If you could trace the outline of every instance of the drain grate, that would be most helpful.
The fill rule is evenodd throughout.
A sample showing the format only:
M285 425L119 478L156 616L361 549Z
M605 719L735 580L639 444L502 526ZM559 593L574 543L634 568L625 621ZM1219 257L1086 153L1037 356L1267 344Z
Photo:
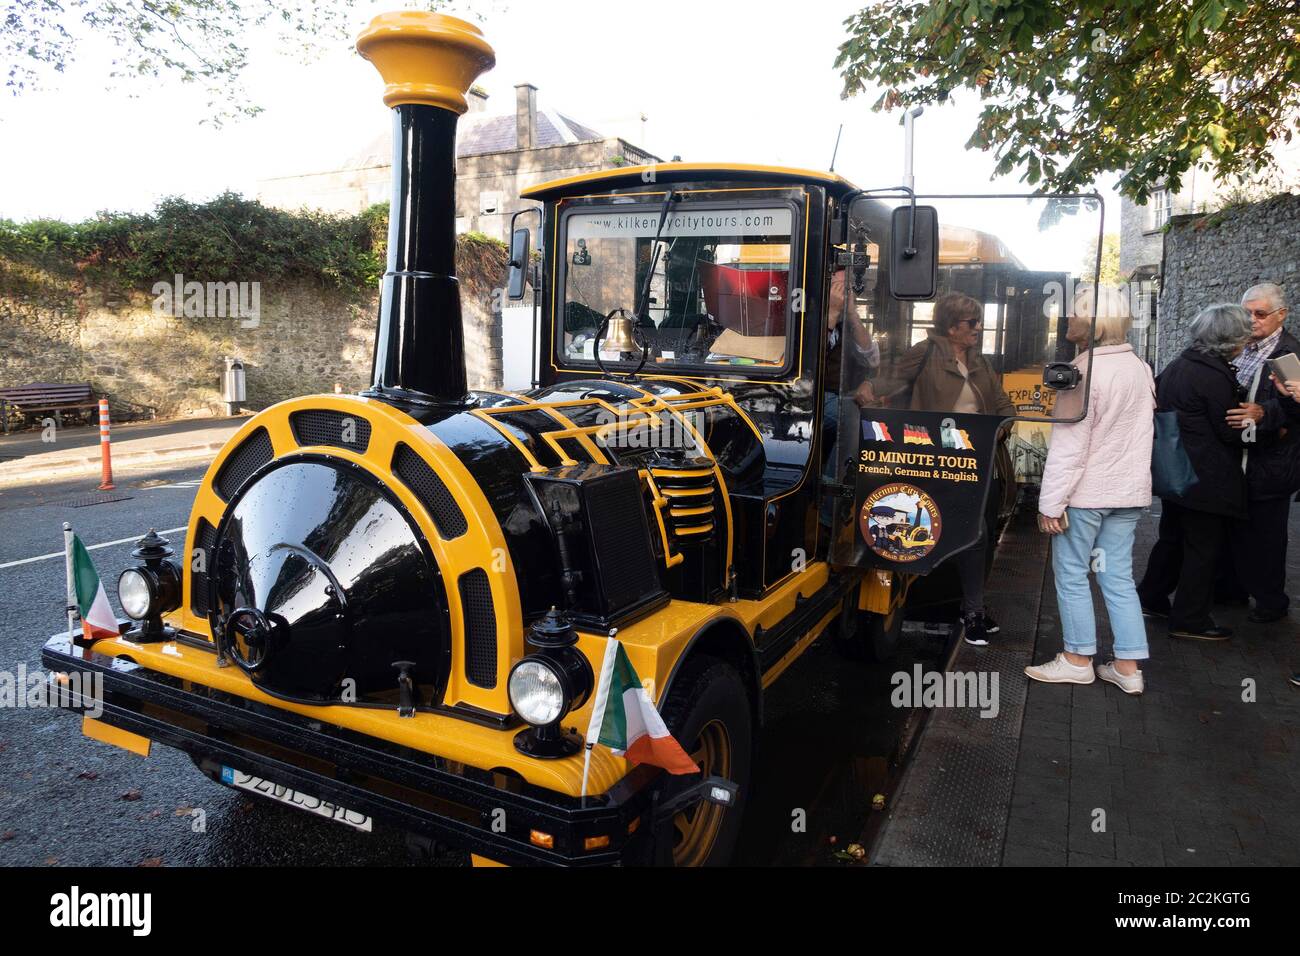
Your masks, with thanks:
M99 495L89 494L63 499L48 503L51 505L72 508L82 508L107 503L130 500L135 496L131 495L124 495L108 493Z

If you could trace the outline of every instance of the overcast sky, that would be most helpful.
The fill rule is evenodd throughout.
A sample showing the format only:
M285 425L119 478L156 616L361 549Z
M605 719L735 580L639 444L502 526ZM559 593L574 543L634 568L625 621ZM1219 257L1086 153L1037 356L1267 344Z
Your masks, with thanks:
M490 94L489 112L512 110L515 84L526 80L539 87L539 103L603 131L642 143L640 114L647 116L643 146L665 158L769 163L825 169L830 162L839 123L845 125L835 169L862 187L895 185L901 178L903 142L897 114L872 114L870 97L840 100L841 81L832 64L845 32L841 21L861 4L836 0L729 2L666 0L652 4L622 0L478 0L482 29L497 53L497 66L480 81ZM203 199L228 188L254 196L259 178L332 169L388 128L378 74L345 43L310 64L282 54L267 39L256 39L245 82L264 113L217 130L200 123L206 112L203 92L178 85L129 85L106 91L104 53L91 38L83 47L81 60L51 90L0 99L0 217L82 219L99 210L145 210L167 194ZM915 173L919 192L1022 191L1015 176L991 183L992 155L964 150L978 108L973 94L954 105L930 109L918 122ZM1118 231L1118 202L1108 181L1099 185L1106 199L1107 231ZM391 2L358 6L357 31L377 12L402 5Z

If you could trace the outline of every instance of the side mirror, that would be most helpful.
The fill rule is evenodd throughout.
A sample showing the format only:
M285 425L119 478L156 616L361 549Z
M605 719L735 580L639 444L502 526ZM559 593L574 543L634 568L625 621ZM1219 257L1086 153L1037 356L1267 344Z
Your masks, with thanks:
M931 206L914 206L914 215L912 205L904 205L893 209L891 220L889 275L890 295L899 300L925 300L933 298L936 293L937 265L939 243L937 210Z
M512 235L510 254L507 295L510 300L523 300L528 276L531 270L530 245L530 232L527 228L515 230Z

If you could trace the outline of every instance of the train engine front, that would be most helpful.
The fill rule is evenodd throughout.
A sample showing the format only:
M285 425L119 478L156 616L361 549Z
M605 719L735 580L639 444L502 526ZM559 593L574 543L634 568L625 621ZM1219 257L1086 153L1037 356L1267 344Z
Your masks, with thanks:
M137 622L117 638L45 649L53 670L97 670L107 679L106 712L86 733L144 753L152 740L182 748L211 776L230 784L232 773L254 774L508 862L609 862L625 861L652 800L647 784L659 776L598 748L584 772L574 730L585 725L608 633L620 628L638 673L663 687L688 640L721 614L741 640L734 613L698 604L653 621L675 596L708 603L734 593L733 533L723 474L698 425L726 439L733 464L762 455L754 427L723 391L600 379L556 385L526 396L468 391L455 257L455 129L469 86L495 59L477 28L448 16L403 12L375 18L357 47L381 72L393 125L393 192L371 387L358 396L308 396L275 405L250 419L211 464L195 496L183 561L156 539L138 551L144 563L123 576L124 610ZM684 808L709 775L652 799ZM610 428L624 437L643 428L676 436L672 442L610 440Z

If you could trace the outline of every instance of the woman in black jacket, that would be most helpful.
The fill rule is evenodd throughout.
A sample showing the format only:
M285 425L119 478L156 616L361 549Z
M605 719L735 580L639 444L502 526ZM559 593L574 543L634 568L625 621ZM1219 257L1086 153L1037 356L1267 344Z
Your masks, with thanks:
M1222 304L1202 309L1190 326L1192 344L1157 378L1158 411L1176 411L1182 441L1198 480L1183 496L1163 498L1158 540L1150 553L1146 572L1137 590L1146 615L1168 617L1170 636L1206 640L1227 640L1232 630L1217 626L1211 616L1218 553L1226 544L1229 522L1246 516L1246 486L1242 460L1242 432L1228 424L1227 413L1242 401L1236 375L1229 361L1240 354L1251 333L1250 315L1238 305Z

